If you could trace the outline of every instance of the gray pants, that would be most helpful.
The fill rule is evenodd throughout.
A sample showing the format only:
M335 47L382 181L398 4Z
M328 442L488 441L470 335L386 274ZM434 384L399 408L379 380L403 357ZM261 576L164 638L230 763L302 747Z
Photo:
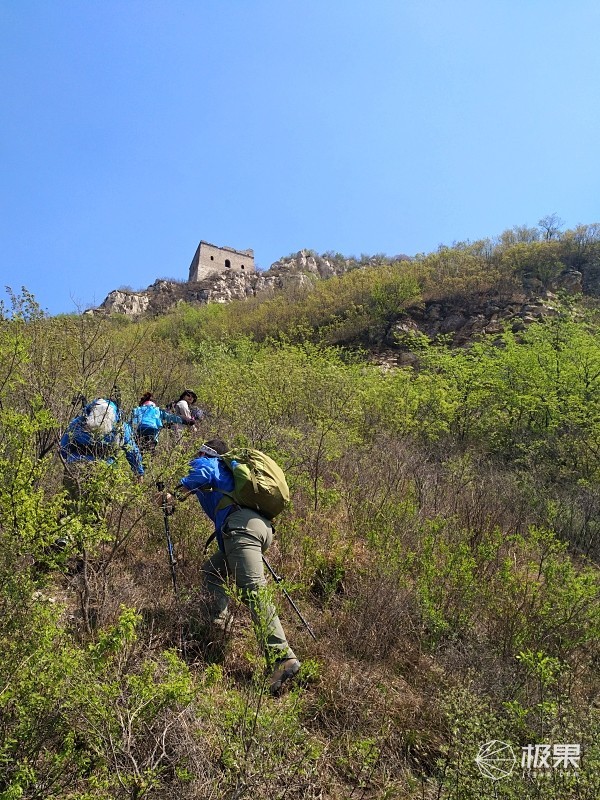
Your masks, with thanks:
M232 577L241 594L241 599L250 609L259 642L264 651L269 664L284 658L296 658L288 643L275 608L268 598L265 588L267 584L263 568L262 555L272 543L273 534L270 522L252 510L243 508L231 513L227 519L223 532L224 553L219 550L203 566L204 583L210 595L212 618L213 622L224 624L229 617L228 606L229 598L225 586L228 577Z

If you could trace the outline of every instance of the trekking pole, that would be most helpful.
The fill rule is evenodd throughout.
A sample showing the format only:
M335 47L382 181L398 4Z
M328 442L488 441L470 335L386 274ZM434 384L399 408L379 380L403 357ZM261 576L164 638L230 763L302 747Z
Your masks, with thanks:
M158 490L163 493L162 502L163 515L164 519L165 535L172 580L175 596L177 597L176 561L174 555L173 545L170 533L170 528L168 518L168 512L165 488L165 485L163 481L157 481L156 485Z
M262 559L267 567L277 585L279 585L284 595L315 642L317 640L316 636L308 623L299 610L295 603L286 590L281 584L284 580L283 577L276 574L272 567L263 554Z

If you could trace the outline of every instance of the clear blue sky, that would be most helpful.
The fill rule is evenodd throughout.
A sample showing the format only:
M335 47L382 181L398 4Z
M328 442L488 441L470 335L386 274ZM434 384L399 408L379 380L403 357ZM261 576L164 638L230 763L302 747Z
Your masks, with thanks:
M429 252L442 243L493 236L516 224L535 225L542 216L556 211L568 226L599 221L600 180L600 2L594 0L219 0L0 0L0 85L4 118L0 127L1 207L0 286L27 287L51 314L99 304L110 290L122 286L144 288L158 277L185 278L199 239L240 249L252 247L260 268L302 247L348 254Z

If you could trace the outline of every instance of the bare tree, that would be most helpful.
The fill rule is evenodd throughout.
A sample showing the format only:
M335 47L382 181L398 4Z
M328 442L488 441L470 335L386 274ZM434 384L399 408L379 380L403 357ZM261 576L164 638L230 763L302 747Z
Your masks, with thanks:
M564 221L560 218L556 212L542 217L538 222L538 226L542 229L544 237L547 241L560 238L561 228L565 225Z

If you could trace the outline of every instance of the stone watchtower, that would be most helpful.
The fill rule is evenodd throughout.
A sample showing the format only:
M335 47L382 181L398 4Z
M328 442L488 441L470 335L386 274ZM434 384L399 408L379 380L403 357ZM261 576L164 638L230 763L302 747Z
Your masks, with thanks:
M225 272L231 270L250 273L255 271L254 258L254 253L252 249L241 251L226 247L220 247L201 241L197 249L189 269L189 282L197 282L216 272Z

